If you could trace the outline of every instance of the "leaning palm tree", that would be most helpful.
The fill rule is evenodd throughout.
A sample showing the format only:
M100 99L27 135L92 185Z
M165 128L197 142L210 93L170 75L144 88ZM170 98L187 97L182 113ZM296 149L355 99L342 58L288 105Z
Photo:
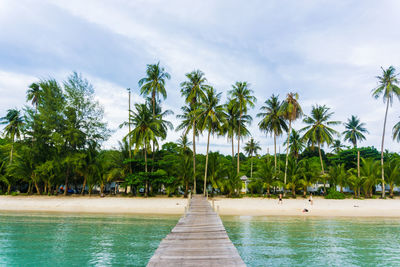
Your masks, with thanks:
M195 70L185 75L188 80L181 83L181 93L185 98L185 102L189 104L189 108L187 108L185 118L186 116L186 121L190 116L191 127L186 127L187 131L191 129L193 133L193 177L194 181L193 192L196 193L196 146L195 139L198 134L198 131L196 126L197 122L196 121L198 111L199 101L205 97L205 90L210 87L206 84L207 80L203 72L199 70ZM187 111L191 111L188 114Z
M299 132L294 129L292 129L291 134L288 141L289 145L289 152L292 157L293 157L297 160L301 151L303 150L305 146L304 142L299 133ZM287 143L287 139L283 144L286 145Z
M9 109L5 117L1 118L0 124L2 124L6 125L4 129L4 136L8 138L10 138L11 142L10 157L10 163L12 163L13 159L13 155L14 145L15 139L20 139L21 135L22 128L24 124L23 119L20 114L20 111L17 109Z
M325 144L329 145L332 144L334 135L338 134L338 132L328 126L341 124L339 121L330 121L330 119L334 113L329 111L330 109L324 105L323 106L317 105L312 107L311 116L306 116L303 121L307 126L301 129L301 132L305 132L303 138L311 147L318 146L318 150L320 159L321 169L321 173L324 174L324 169L321 152L321 147Z
M292 126L292 122L301 117L303 114L301 107L297 100L298 100L298 94L296 93L289 93L286 99L282 104L279 111L281 115L284 118L289 122L289 128L287 132L287 141L286 158L285 167L284 180L284 184L286 184L287 172L288 161L289 153L289 140L291 132Z
M158 99L158 94L162 95L164 99L168 96L165 89L165 80L170 78L170 73L166 72L164 68L159 66L159 62L156 64L147 64L146 77L139 80L140 93L146 96L151 94L151 99L153 112L153 116L155 116L156 102L157 97Z
M35 107L35 112L37 112L38 104L40 103L41 95L41 90L39 84L35 83L32 83L29 87L28 91L27 92L27 101L31 101L32 105L36 106Z
M205 170L204 179L204 189L203 193L206 197L206 184L207 180L208 160L209 149L210 139L210 135L222 130L222 126L226 118L226 115L224 111L224 105L219 104L221 97L221 93L216 93L215 89L211 87L206 90L205 97L200 105L200 113L198 118L199 124L201 131L206 130L208 131L207 143L206 156Z
M133 128L131 132L129 132L127 137L131 139L133 144L135 144L135 152L137 152L140 148L144 150L145 166L145 172L148 173L147 155L149 150L150 142L156 140L156 138L159 134L160 130L160 122L158 117L153 117L151 111L146 104L135 104L136 111L131 111L131 119ZM145 192L146 197L148 193L148 180L146 177Z
M245 147L244 148L245 152L248 154L251 159L251 173L250 177L253 178L253 155L257 155L257 152L262 149L261 148L259 144L260 143L253 140L255 139L251 138L250 141L247 142Z
M397 140L395 141L400 142L400 121L396 123L393 128L393 140Z
M281 102L279 101L278 96L272 95L271 98L266 100L265 103L266 105L261 107L261 112L257 114L257 117L261 117L263 119L259 123L259 128L267 133L273 134L274 138L274 146L275 168L275 172L277 168L276 138L284 133L282 131L288 131L288 128L284 118L281 115L280 110L281 106Z
M253 108L255 105L256 99L253 95L253 91L249 88L249 84L246 82L236 82L233 86L232 84L232 89L228 93L231 98L236 104L239 111L238 131L237 135L238 139L238 148L237 155L238 153L237 162L237 174L239 174L240 170L240 156L239 158L240 152L241 124L242 116L247 114L248 108L249 107Z
M381 95L384 103L386 102L386 108L383 129L381 148L381 166L382 188L382 197L385 197L384 162L384 140L386 124L389 104L392 104L394 97L400 98L400 90L399 85L398 87L399 82L397 78L398 74L394 73L396 72L395 67L391 66L386 70L381 67L382 71L382 76L377 76L378 84L377 88L373 89L372 92L373 97L378 99Z

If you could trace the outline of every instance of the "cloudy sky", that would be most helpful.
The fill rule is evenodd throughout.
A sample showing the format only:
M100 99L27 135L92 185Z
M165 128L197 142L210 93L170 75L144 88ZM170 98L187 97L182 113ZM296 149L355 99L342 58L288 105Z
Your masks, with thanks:
M119 124L125 120L127 107L126 87L134 88L133 102L143 101L138 94L138 80L144 76L146 64L160 62L173 77L167 84L168 97L163 106L178 114L183 103L178 85L185 79L184 74L198 68L204 72L210 84L223 93L223 99L235 81L249 81L258 101L256 107L250 114L255 116L264 101L274 93L283 98L290 91L298 92L304 112L308 114L313 104L326 104L334 113L334 120L346 121L352 114L359 116L370 132L362 145L380 147L385 107L381 101L371 98L371 90L377 85L375 76L381 73L380 67L396 66L400 71L399 1L284 1L236 1L226 0L184 1L72 0L58 1L0 0L0 116L4 116L7 109L25 105L25 95L28 84L42 78L53 77L61 81L73 71L80 72L94 84L97 98L105 110L105 119L115 132L104 147L115 147L127 130L117 130ZM400 145L390 140L391 130L400 115L397 99L389 110L386 147L393 151L400 151ZM273 140L258 130L256 117L251 127L252 136L262 145L262 153L273 149ZM214 138L210 150L230 154L230 146L224 138ZM173 131L168 136L167 141L176 141L181 134ZM205 137L200 137L199 151L205 152ZM178 120L172 115L170 119L176 127ZM298 121L294 128L303 127ZM344 131L342 125L336 130Z

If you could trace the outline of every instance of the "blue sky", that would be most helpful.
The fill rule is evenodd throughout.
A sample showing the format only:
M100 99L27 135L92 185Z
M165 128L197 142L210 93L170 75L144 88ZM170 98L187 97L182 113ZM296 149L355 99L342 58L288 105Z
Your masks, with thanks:
M160 62L173 77L167 84L168 97L163 106L178 114L183 103L178 85L184 80L184 74L195 69L202 70L211 84L226 97L226 93L235 81L249 81L258 101L255 109L249 113L255 117L251 129L254 138L259 141L265 154L268 147L271 153L273 140L258 130L256 114L264 101L274 93L282 98L290 91L298 92L304 112L308 114L313 104L326 104L335 114L333 120L345 121L353 114L359 116L366 125L370 133L362 144L380 148L380 144L385 107L381 100L373 100L370 90L377 86L375 76L381 73L380 67L396 66L400 72L400 35L396 34L400 19L400 1L217 1L105 1L97 0L75 1L56 1L0 0L0 117L7 109L24 106L27 86L38 79L52 77L62 80L73 71L79 71L95 85L97 99L105 108L105 118L111 128L117 130L104 147L114 147L126 132L117 127L125 118L127 106L127 86L134 89L133 101L139 102L143 101L138 94L138 80L144 76L146 64ZM398 99L389 111L386 140L386 147L392 151L400 151L400 145L391 140L391 129L400 116ZM213 138L210 150L230 154L230 145L225 138ZM199 152L205 152L206 137L200 137ZM176 141L181 133L171 132L166 141ZM170 119L177 126L178 120L172 115ZM294 127L298 129L303 125L297 121ZM337 130L344 131L341 125Z

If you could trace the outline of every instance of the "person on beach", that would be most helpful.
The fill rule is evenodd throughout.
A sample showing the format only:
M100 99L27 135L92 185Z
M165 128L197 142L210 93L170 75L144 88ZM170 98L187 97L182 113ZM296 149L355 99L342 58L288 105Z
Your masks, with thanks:
M279 197L278 204L283 204L282 199L282 194L279 194Z
M312 205L313 205L313 201L312 194L311 192L309 199L309 203Z

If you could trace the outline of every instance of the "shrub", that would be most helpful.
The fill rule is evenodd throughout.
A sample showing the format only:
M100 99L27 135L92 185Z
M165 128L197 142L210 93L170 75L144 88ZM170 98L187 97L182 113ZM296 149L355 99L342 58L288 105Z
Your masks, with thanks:
M16 192L12 192L11 194L12 196L16 196L20 193Z
M329 192L325 197L325 199L345 199L345 195L344 194L337 191L333 191L333 190Z

